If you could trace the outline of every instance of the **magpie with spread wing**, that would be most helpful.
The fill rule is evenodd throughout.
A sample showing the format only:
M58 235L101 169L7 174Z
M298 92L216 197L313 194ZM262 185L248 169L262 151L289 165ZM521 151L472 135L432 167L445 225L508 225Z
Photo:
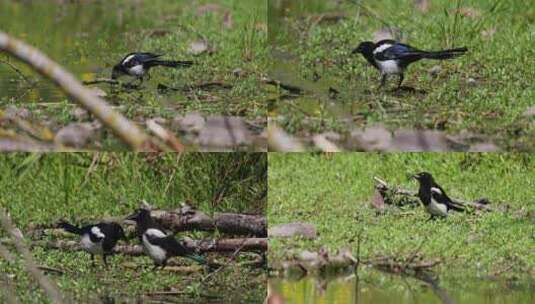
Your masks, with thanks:
M464 211L464 207L450 199L442 187L436 183L432 175L427 172L422 172L411 176L419 182L419 187L418 196L427 211L431 216L429 220L433 219L436 217L447 217L450 210L458 211L460 212Z
M111 78L116 79L122 75L127 75L135 77L143 82L145 76L149 75L148 73L151 68L157 66L171 67L175 68L182 67L189 67L193 65L193 61L184 61L162 60L159 58L164 55L144 52L135 52L127 55L117 64L113 68Z
M168 235L158 223L152 218L149 210L145 209L140 209L125 219L136 221L136 232L141 242L144 253L148 255L154 262L154 269L160 266L162 270L166 265L169 258L175 256L185 257L193 260L201 264L206 264L206 260L201 256L196 254L190 249L184 246L175 239L173 235Z
M361 42L359 46L352 51L352 54L360 53L373 66L381 72L381 88L386 84L387 76L395 74L399 76L398 89L400 88L404 78L404 73L406 69L410 64L423 59L429 59L442 60L455 58L462 55L467 52L467 48L463 47L439 51L423 51L415 48L409 45L400 43L390 39L386 39L376 43L369 41Z
M113 249L118 241L118 240L126 238L123 229L119 224L111 222L109 223L103 222L96 224L84 226L80 228L65 221L60 221L58 227L63 229L68 232L81 236L80 245L82 249L90 254L93 265L94 265L94 255L102 255L105 266L108 267L106 257L112 254Z

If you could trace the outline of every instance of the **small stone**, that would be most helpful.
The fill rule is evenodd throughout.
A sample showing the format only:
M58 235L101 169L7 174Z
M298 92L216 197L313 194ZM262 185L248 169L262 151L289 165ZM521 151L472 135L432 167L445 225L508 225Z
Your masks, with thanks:
M233 70L232 73L235 77L240 77L244 76L245 73L244 73L243 69L239 68L237 68Z
M55 137L55 142L60 144L64 146L75 148L81 148L86 146L92 137L94 133L94 126L90 123L72 123L59 130Z
M92 94L97 97L103 98L107 96L107 93L101 89L96 87L91 89L90 89Z
M24 108L20 108L13 105L10 105L5 111L5 117L9 119L19 118L20 119L28 119L30 116L30 112L28 109Z
M173 128L183 132L190 133L198 133L204 128L205 122L205 118L198 113L193 112L187 114L184 116L178 116L174 118L172 125Z
M304 223L296 222L292 223L277 225L269 228L268 233L269 237L279 237L284 238L297 237L301 237L307 239L313 239L317 238L317 233L316 229L314 225L309 223Z
M438 76L438 75L441 71L442 70L441 66L437 65L433 66L433 67L429 69L429 73L433 76L435 77Z
M226 148L246 145L250 145L252 142L252 136L245 123L241 117L213 116L207 118L204 127L199 134L199 142L201 146Z
M77 119L75 120L82 121L83 121L89 118L89 114L87 110L86 110L82 108L78 107L73 110L72 109L71 115Z
M472 86L474 86L478 83L477 82L474 78L469 78L467 81L468 84Z

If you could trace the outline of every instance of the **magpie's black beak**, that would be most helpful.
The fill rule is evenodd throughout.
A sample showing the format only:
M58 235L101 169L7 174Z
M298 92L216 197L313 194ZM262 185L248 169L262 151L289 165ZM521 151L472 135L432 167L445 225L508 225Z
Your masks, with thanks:
M361 49L362 48L358 47L354 49L353 49L351 53L352 54L354 54L361 53Z
M137 220L139 216L138 212L136 212L126 217L125 220L137 221L135 220Z
M419 180L419 175L417 174L415 174L409 177L411 178L408 179L413 180L411 179Z

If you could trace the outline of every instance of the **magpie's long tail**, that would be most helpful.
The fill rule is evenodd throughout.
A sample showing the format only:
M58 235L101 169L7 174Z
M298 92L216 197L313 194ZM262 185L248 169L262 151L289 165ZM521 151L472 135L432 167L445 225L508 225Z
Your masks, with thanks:
M421 52L422 58L431 59L435 59L439 60L456 58L457 57L462 55L468 51L469 50L465 47L461 48L458 48L439 51L425 51Z
M75 234L80 235L82 232L80 228L73 225L67 222L63 221L61 221L58 225L58 227L63 229L68 232Z
M197 254L188 254L183 256L185 257L195 261L200 264L206 264L207 262L205 258L204 257Z
M153 66L157 66L176 67L174 68L183 67L189 67L193 65L193 61L178 61L158 60L153 60L155 61L151 61L151 65Z
M466 211L465 206L459 203L453 201L448 204L448 208L458 212L462 212Z

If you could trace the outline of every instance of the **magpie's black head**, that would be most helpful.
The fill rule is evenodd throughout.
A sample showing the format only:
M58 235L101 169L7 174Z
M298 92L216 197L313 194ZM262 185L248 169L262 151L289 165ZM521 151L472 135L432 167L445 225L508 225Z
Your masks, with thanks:
M127 217L126 216L126 220L131 220L137 222L135 223L140 223L145 221L148 219L150 219L150 211L146 209L138 209L137 211Z
M430 173L426 172L421 172L412 176L411 178L413 178L417 180L421 183L430 183L434 181L432 176Z
M118 64L114 66L112 70L111 79L116 79L123 74L122 66L119 64Z
M364 55L368 54L372 54L374 49L375 49L375 45L373 42L369 41L365 41L360 43L357 48L355 48L352 52L352 54L360 53Z

